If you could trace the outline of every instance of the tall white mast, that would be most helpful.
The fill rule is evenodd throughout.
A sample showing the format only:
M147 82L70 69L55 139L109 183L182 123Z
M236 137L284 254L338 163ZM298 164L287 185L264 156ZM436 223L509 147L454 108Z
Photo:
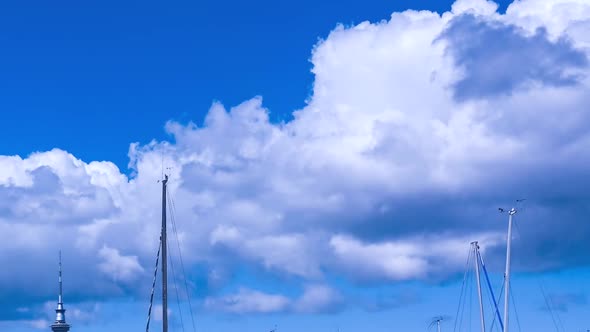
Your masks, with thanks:
M470 244L473 246L474 259L475 263L475 267L477 286L478 296L479 302L480 314L481 332L485 332L485 322L484 317L483 300L482 295L480 275L479 256L479 246L477 241L475 241Z
M509 328L509 302L510 280L511 244L512 240L512 227L513 215L517 212L515 208L512 208L509 212L508 232L507 237L507 248L506 259L505 282L504 317L504 332L508 332Z
M166 174L162 182L162 226L161 231L162 253L162 313L163 317L162 321L163 325L162 332L168 332L168 315L167 306L168 302L167 299L168 295L167 288L167 241L166 218L166 190L168 177Z

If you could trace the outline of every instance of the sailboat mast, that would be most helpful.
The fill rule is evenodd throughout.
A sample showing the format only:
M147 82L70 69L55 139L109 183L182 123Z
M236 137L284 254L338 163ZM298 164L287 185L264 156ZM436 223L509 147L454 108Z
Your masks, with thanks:
M167 174L162 181L162 227L161 231L162 251L162 312L163 332L168 332L167 295L167 245L166 238L167 240L166 225L166 189L168 178Z
M473 247L474 255L476 278L479 303L480 314L481 332L485 332L485 322L484 317L483 302L481 286L480 272L479 259L479 246L477 241L475 241L471 243Z
M509 303L510 281L511 243L512 241L512 225L513 215L517 212L515 208L512 208L509 212L508 232L507 237L507 248L506 259L505 282L504 321L504 332L508 332L509 328Z

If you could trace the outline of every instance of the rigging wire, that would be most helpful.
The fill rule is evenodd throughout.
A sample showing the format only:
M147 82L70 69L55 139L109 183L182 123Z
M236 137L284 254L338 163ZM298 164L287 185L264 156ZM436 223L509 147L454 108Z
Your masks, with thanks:
M486 293L489 295L488 298L488 303L493 313L496 310L494 300L491 298L493 298L493 294L490 293L491 288L484 288L486 289ZM490 331L492 331L494 326L493 327L493 323L491 327L490 326ZM494 320L496 318L494 314L491 315L494 316Z
M539 283L539 286L545 302L549 311L554 325L557 331L559 331L559 326L558 328L557 322L554 316L554 313L551 306L547 296L546 295L545 291L541 283Z
M183 332L185 331L184 326L182 312L180 302L180 298L177 285L177 281L174 266L173 261L171 258L169 261L170 263L174 285L175 292L176 294L177 302L179 313L181 327ZM168 248L168 249L170 253L169 246Z
M505 285L505 277L499 293L498 299L501 299L502 297ZM491 328L493 329L494 325L496 321L496 316L495 316L493 321L492 322ZM503 332L504 328L503 325L501 328Z
M462 322L463 324L463 318L464 316L466 320L470 320L465 325L470 324L468 325L470 331L472 302L473 289L472 284L473 286L473 276L472 278L473 271L471 267L470 267L468 271L466 287L465 299L464 301L462 313L461 328L463 327ZM469 304L469 317L465 317L466 315L466 311L465 307L467 306L467 296L469 296L470 303ZM472 264L471 260L470 262L470 266ZM471 257L473 258L473 254Z
M561 320L559 313L556 311L555 310L555 314L557 318L557 320L560 325L562 331L565 331L565 329ZM554 308L555 306L551 297L548 297L552 307Z
M488 289L487 292L489 295L488 299L488 303L492 311L496 310L495 309L495 306L492 299L492 295L490 294ZM490 331L493 331L493 323L490 327ZM495 315L491 315L494 316L494 321L495 319Z
M481 255L478 250L477 256L477 258L480 261L482 270L483 270L486 282L488 287L487 287L490 297L487 299L493 304L492 309L492 311L496 314L492 316L494 316L494 321L497 317L500 325L500 330L503 331L503 323L501 317L500 319L500 314L498 306L489 277L486 266ZM493 326L490 328L493 329Z
M472 317L473 301L473 295L474 291L473 290L473 286L474 282L473 281L474 277L472 278L470 277L471 282L470 283L469 292L470 296L469 301L469 331L473 331L472 325L473 321ZM474 274L472 270L471 275L473 275Z
M472 252L470 249L467 259L464 276L461 289L459 301L455 318L455 322L453 332L457 332L457 324L460 318L462 324L462 311L460 317L459 314L461 310L461 306L463 303L463 297L465 290L465 286L469 269L469 264ZM461 324L458 325L461 326Z
M553 323L557 331L560 331L560 326L562 331L566 330L565 329L561 320L559 313L553 310L554 305L553 304L550 297L548 297L542 284L542 280L540 278L537 280L543 297L548 309L550 312ZM522 238L522 233L519 226L519 222L514 222L518 236ZM526 209L524 205L523 200L519 200L516 204L522 203L518 210L522 210Z
M514 296L514 293L512 287L510 287L510 296L512 300L513 305L516 319L519 332L521 332L521 326L520 324L518 312Z
M494 307L491 297L492 297L491 293L487 298L488 301L487 301L490 306L490 308L494 309ZM488 289L484 287L484 292L485 290L486 294L489 294L489 290ZM483 294L482 295L483 297Z
M150 302L148 310L148 314L146 326L146 332L149 332L149 328L153 303L153 299L154 295L157 276L158 265L159 263L160 253L162 245L162 237L160 237L160 240L157 252L156 259L154 274L150 298Z
M189 306L189 310L193 328L193 331L196 332L196 327L194 319L194 316L192 308L192 303L188 285L186 271L184 266L180 244L180 240L178 234L175 219L176 210L174 200L169 190L167 196L170 203L170 212L173 229L176 239L177 246L181 265L181 269L183 274L183 278Z

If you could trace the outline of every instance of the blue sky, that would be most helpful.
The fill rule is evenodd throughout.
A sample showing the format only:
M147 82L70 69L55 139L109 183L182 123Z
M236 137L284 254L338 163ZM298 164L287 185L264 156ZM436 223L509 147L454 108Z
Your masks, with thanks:
M32 3L2 3L1 24L3 49L0 68L2 74L0 107L4 110L4 120L15 125L7 126L2 134L6 137L26 136L14 141L2 140L1 151L6 154L25 154L60 147L86 160L111 160L124 170L127 166L127 147L130 142L146 143L153 139L168 139L161 127L168 120L201 122L212 101L217 99L232 106L257 95L262 95L274 121L288 120L294 110L301 108L311 92L313 81L309 59L312 46L339 23L348 24L387 19L392 12L407 9L449 10L451 1L416 1L408 2L364 1L286 2L258 0L245 3L233 1L179 1L164 5L157 2L83 2L69 1L52 4L40 1ZM68 128L56 135L55 128Z
M492 2L481 0L438 1L282 2L258 0L249 2L117 2L5 3L0 6L0 107L4 124L0 144L0 233L11 235L0 247L0 264L10 267L0 272L0 327L17 331L47 330L54 317L57 250L64 251L66 316L76 331L144 329L159 228L159 183L163 166L168 168L180 243L171 235L171 259L177 274L180 300L171 286L171 328L180 332L180 313L186 329L192 330L184 281L191 296L197 331L267 331L277 326L279 331L426 330L433 316L445 316L444 331L454 327L470 241L480 241L496 292L501 288L504 259L506 216L496 212L521 197L514 240L513 287L516 305L510 329L585 331L590 325L587 317L590 268L588 183L590 99L590 4L583 0ZM460 331L478 327L472 277L468 295ZM187 278L180 276L178 246L182 249ZM151 330L161 330L156 316ZM542 288L554 311L548 311ZM488 324L492 319L491 308L486 306Z

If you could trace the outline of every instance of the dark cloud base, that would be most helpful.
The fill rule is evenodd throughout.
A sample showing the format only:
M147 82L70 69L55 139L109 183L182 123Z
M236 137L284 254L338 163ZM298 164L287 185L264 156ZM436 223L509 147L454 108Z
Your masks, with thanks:
M445 40L449 43L447 51L453 58L457 67L464 69L464 77L454 84L453 89L455 98L460 101L482 98L488 98L512 94L516 89L525 88L529 84L534 82L550 86L568 86L578 84L581 77L574 71L588 67L588 59L582 51L575 49L565 35L554 42L548 39L547 31L541 27L531 36L527 36L521 28L469 14L464 14L453 19L449 26L439 38Z

